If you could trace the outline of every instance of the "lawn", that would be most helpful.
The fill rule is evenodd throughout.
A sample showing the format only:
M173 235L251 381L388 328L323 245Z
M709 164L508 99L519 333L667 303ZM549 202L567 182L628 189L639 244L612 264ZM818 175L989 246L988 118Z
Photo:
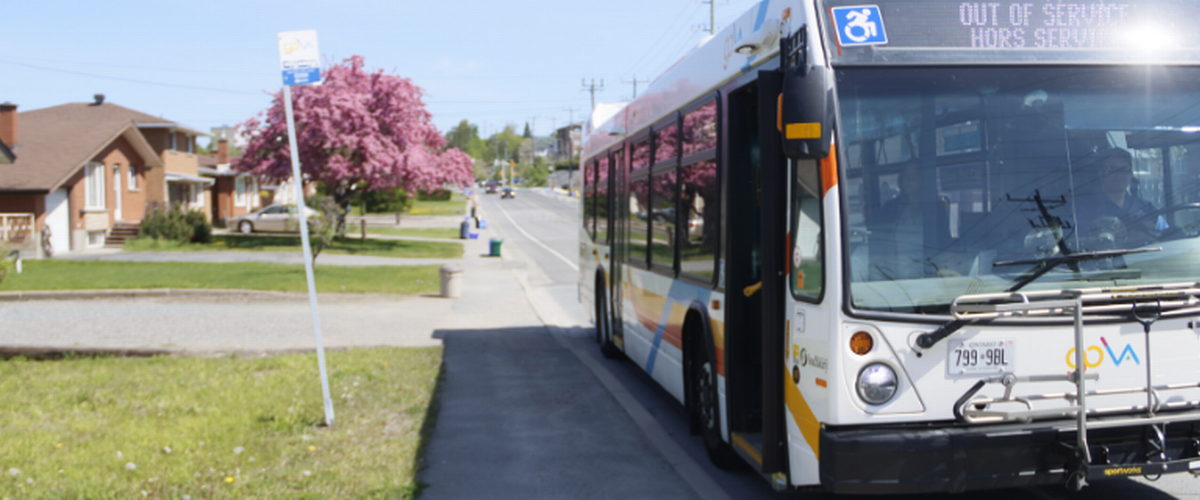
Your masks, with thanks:
M10 274L0 285L0 291L167 288L192 289L237 289L294 292L307 292L304 267L300 265L248 263L119 262L112 261L34 260L23 262L23 274ZM438 293L440 286L438 266L338 266L320 265L320 258L314 269L317 291L321 293L370 293L419 294Z
M441 348L376 348L327 352L327 362L336 426L325 427L318 369L314 353L258 357L69 357L55 361L34 361L16 358L0 362L0 389L6 396L0 415L0 498L414 498L423 486L416 480L422 449L431 434L436 412L431 410L441 366Z
M417 228L395 227L386 227L372 226L368 225L367 230L369 235L413 237L449 239L458 239L460 236L460 228Z
M299 251L301 244L299 235L248 235L233 234L229 235L214 235L210 244L195 243L183 244L145 239L136 239L127 241L124 249L128 251L220 251L225 250L248 251L292 252ZM458 259L462 257L463 249L461 243L368 239L364 241L360 238L337 238L331 246L323 249L322 254L340 254L404 258ZM316 262L320 263L319 255Z
M466 196L457 192L452 195L451 199L447 201L415 200L411 208L406 215L417 216L433 216L456 215L464 215L464 210L466 206Z

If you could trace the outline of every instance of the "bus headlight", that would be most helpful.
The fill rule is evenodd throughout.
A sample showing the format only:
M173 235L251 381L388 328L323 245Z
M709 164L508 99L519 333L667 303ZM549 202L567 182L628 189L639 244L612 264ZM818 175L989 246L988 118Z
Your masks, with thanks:
M859 397L868 404L879 405L886 403L895 395L897 387L897 377L895 371L888 365L881 363L873 363L862 369L859 374L856 386Z

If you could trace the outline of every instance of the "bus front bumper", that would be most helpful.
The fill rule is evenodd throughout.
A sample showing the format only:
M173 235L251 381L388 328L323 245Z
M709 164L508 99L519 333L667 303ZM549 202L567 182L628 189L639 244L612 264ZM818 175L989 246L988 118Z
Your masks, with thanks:
M1022 424L960 426L954 424L876 428L824 428L820 438L820 475L822 487L837 493L860 494L907 494L1007 488L1065 483L1070 471L1083 471L1089 480L1118 477L1180 472L1200 473L1200 413L1189 412L1165 426L1165 450L1161 453L1154 450L1153 430L1147 424L1089 430L1088 439L1092 460L1087 465L1074 458L1075 427L1064 422Z

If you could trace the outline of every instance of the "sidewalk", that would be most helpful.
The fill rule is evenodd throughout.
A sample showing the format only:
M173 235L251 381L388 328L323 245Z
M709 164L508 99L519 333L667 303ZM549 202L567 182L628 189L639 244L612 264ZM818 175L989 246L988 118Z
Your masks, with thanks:
M0 301L0 339L7 350L133 350L181 352L262 352L312 349L315 343L307 294L218 290L184 290L110 291L25 293L25 299L35 297L43 300ZM462 297L454 299L431 296L320 294L318 304L324 345L330 348L368 346L421 346L442 345L434 331L543 326L527 299L518 274L526 265L515 263L510 255L489 258L489 238L498 237L493 230L483 229L478 240L461 240L465 250L462 259L400 259L322 254L320 263L339 265L382 265L453 264L462 268ZM94 252L80 258L173 261L204 258L209 261L302 262L298 252L288 255L256 252L178 252L146 253Z

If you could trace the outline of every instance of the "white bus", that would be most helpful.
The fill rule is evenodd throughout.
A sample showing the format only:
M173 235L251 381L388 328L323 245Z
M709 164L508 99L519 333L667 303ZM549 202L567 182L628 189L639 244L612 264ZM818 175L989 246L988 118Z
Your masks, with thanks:
M1189 0L1107 0L966 2L957 0L764 1L677 63L636 100L585 129L580 297L594 317L604 354L629 357L681 403L718 466L745 460L780 490L819 488L840 493L946 492L1059 483L1076 490L1097 479L1200 471L1200 70L1200 2Z

